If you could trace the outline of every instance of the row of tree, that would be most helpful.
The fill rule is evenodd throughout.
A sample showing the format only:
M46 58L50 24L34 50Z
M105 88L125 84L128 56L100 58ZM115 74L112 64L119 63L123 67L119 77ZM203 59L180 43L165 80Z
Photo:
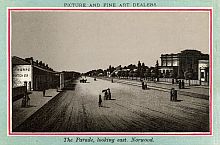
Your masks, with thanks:
M123 67L120 65L116 67L110 65L107 69L100 69L88 71L85 75L90 76L102 76L121 77L130 77L149 78L172 78L177 79L175 78L184 79L193 79L193 77L197 76L197 72L195 73L194 74L192 70L184 71L180 67L178 71L177 68L171 71L165 71L161 73L159 69L159 64L157 60L154 67L149 67L144 64L144 62L141 63L139 60L138 62L135 66L135 64L130 64L126 66L123 66ZM207 72L209 71L207 70L206 70Z
M88 71L85 75L90 76L104 76L121 77L131 77L148 78L146 77L156 78L163 77L160 75L162 75L159 70L159 64L157 60L156 63L154 67L150 67L146 66L143 62L138 61L137 65L133 64L128 65L123 67L120 65L117 67L111 66L111 65L106 69L100 69Z

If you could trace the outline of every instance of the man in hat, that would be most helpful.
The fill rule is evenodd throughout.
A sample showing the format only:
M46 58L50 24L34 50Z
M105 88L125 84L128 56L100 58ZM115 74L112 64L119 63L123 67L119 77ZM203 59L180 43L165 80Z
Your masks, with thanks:
M102 107L102 99L100 93L99 95L99 99L98 103L99 107Z

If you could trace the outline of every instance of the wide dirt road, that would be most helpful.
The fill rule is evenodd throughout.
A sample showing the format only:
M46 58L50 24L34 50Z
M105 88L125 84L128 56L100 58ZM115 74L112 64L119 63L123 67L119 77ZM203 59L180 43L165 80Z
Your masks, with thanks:
M75 86L75 90L67 90L61 93L50 101L44 106L13 131L18 132L20 131L25 132L97 132L171 132L178 132L182 131L187 132L209 132L209 101L207 100L178 95L178 102L169 102L169 93L155 90L143 90L139 87L132 86L124 84L112 83L108 81L99 79L95 81L91 78L87 78L89 83L80 83L77 80L77 85ZM102 90L110 87L112 95L112 100L103 100L103 107L98 107L98 96Z

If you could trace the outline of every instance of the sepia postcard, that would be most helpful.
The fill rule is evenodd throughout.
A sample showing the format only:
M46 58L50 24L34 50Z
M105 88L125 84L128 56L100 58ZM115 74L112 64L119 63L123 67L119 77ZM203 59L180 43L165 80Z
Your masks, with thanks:
M218 79L218 57L220 53L218 49L218 34L219 22L218 1L195 2L177 1L158 1L101 2L95 1L91 2L75 1L45 1L39 2L13 1L1 2L2 22L0 31L3 35L0 40L1 48L1 92L2 99L1 103L0 136L0 144L34 144L38 145L45 144L136 144L199 145L219 145L219 116Z

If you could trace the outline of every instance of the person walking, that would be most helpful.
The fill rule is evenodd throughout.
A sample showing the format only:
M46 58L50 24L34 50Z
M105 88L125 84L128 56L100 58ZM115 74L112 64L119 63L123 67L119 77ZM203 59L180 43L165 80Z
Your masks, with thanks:
M142 89L144 90L145 89L144 85L144 81L142 81Z
M104 100L107 100L108 98L108 90L105 90L104 95Z
M182 89L182 84L180 79L178 83L179 83L179 89Z
M99 107L102 107L102 99L100 93L99 95L99 99L98 103Z
M170 92L170 101L174 101L174 96L175 98L174 94L175 96L175 89L173 87Z
M108 91L108 99L111 100L111 92L109 88L107 89Z
M43 89L43 97L45 97L45 96L46 91L44 87Z

